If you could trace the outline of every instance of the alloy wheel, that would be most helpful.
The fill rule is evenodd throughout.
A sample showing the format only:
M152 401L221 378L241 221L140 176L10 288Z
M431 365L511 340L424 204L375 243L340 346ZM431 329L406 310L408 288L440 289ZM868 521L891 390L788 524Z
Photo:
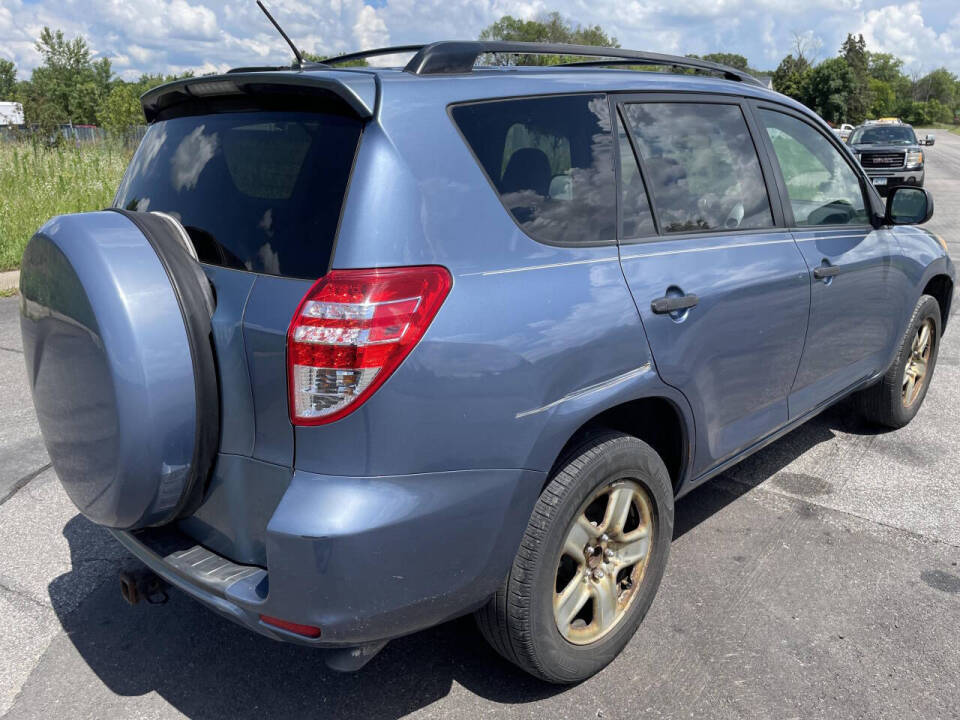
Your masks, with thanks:
M904 407L910 407L919 397L927 379L929 362L935 341L934 336L935 328L933 320L928 317L918 328L911 345L910 356L907 361L903 376L901 397Z
M557 566L553 604L555 621L560 634L569 642L580 645L593 643L608 634L626 615L644 575L651 552L654 533L653 505L646 489L635 480L621 479L603 486L591 496L574 519L568 531Z

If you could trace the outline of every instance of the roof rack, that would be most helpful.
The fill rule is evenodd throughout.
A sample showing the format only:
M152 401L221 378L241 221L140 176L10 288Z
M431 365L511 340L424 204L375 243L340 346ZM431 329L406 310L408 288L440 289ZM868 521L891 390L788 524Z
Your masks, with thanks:
M424 43L414 45L405 45L379 48L355 52L329 57L319 61L324 65L335 65L347 61L362 59L373 57L419 51L425 47Z
M700 70L719 74L728 79L763 86L755 77L732 67L704 60L664 54L594 46L504 41L442 41L418 47L415 55L405 67L405 71L419 75L470 73L480 55L491 53L554 55L607 58L603 60L569 63L565 65L589 65L600 66L620 64L637 65L651 65ZM374 52L378 54L388 54L389 47ZM417 46L405 46L404 50L413 49ZM391 49L396 53L403 50Z

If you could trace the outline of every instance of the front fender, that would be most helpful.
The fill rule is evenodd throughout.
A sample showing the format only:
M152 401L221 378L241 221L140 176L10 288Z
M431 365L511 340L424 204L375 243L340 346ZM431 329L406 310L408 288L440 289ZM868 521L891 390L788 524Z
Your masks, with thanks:
M902 226L895 228L895 234L901 249L902 254L898 261L900 271L906 276L910 291L910 297L904 299L904 325L908 320L919 297L932 279L940 275L946 275L954 285L956 281L956 272L954 264L945 249L945 245L937 235L923 228L915 226Z

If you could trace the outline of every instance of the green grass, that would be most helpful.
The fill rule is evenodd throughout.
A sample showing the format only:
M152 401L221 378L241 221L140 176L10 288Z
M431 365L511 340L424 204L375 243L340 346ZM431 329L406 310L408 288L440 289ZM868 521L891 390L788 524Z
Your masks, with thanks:
M0 271L19 267L24 248L35 230L54 215L101 209L110 204L132 151L119 142L105 142L55 148L45 147L41 143L19 142L0 142Z

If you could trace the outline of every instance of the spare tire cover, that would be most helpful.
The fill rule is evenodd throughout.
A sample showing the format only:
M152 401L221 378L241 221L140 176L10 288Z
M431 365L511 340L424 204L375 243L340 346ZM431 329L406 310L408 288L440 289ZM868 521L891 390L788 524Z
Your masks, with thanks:
M200 266L188 255L170 219L144 213L105 211L56 217L44 225L28 243L21 266L21 328L28 376L40 426L51 461L68 495L83 514L96 523L115 528L131 529L168 522L188 511L199 501L216 453L219 433L219 402L209 326L215 298Z

